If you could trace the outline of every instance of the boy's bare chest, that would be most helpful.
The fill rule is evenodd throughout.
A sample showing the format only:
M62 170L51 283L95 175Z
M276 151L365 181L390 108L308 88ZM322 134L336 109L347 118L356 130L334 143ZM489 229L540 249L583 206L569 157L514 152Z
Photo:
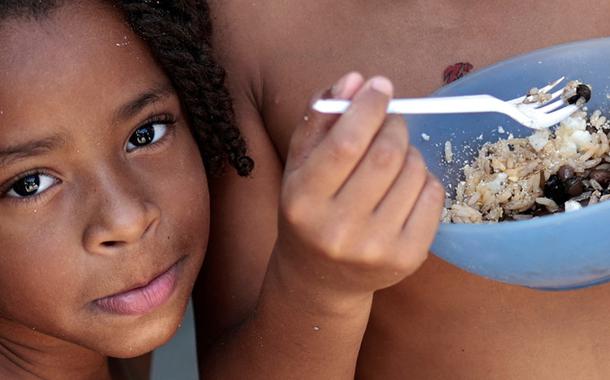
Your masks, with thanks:
M610 310L610 284L569 292L546 292L506 285L465 273L434 257L430 258L416 274L399 285L376 294L372 313L359 358L358 379L403 379L407 373L414 379L521 379L525 380L568 379L606 380L610 375L610 362L606 359L610 348L610 325L607 320Z
M356 69L366 75L384 74L392 79L396 87L396 95L401 97L424 96L466 72L479 69L510 57L537 49L565 42L597 37L610 36L610 2L602 0L588 0L576 2L566 0L556 1L451 1L427 2L385 1L392 6L384 10L386 4L366 3L367 9L361 6L350 9L347 4L356 2L343 0L331 5L325 1L323 6L304 9L302 16L290 16L291 20L280 26L281 30L274 37L274 44L263 59L263 113L267 127L281 156L285 156L293 126L299 120L311 94L330 85L345 72Z

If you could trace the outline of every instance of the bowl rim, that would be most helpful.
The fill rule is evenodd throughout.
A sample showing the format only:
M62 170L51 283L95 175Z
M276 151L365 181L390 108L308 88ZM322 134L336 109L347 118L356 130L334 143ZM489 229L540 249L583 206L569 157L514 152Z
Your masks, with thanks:
M467 224L449 223L441 223L439 227L439 232L456 233L485 233L494 232L501 233L505 231L517 229L518 230L536 228L541 228L547 226L556 226L560 224L568 223L575 219L581 219L609 212L610 206L610 200L603 202L588 206L573 212L565 212L519 221L506 221L494 223ZM601 37L597 38L580 40L551 46L520 54L485 67L467 75L467 80L475 79L480 76L485 75L490 71L494 71L503 66L507 65L511 65L525 58L530 58L533 56L580 47L588 45L597 45L600 43L606 43L610 44L610 37ZM459 86L463 83L461 79L435 90L430 96L443 96L445 92Z

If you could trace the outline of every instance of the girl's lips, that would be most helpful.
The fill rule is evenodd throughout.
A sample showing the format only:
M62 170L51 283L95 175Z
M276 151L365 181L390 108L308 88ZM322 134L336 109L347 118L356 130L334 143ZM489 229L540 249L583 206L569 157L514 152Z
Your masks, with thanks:
M93 302L96 306L104 311L115 314L130 315L143 315L155 309L163 304L169 299L175 288L177 280L177 270L178 262L144 286L140 287L99 299Z

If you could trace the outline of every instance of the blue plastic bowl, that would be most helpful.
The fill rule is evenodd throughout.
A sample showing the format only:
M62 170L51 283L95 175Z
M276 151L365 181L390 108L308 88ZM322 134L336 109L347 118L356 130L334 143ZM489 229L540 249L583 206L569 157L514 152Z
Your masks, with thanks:
M525 221L474 225L442 224L431 250L439 257L467 271L502 282L547 290L565 290L589 286L610 281L610 200L572 213L557 214ZM524 94L530 87L540 87L565 75L568 80L577 79L592 85L594 95L588 105L589 110L599 109L606 114L610 106L610 37L561 45L537 51L508 60L469 75L437 91L433 96L446 96L476 94L490 94L503 99L511 99ZM504 115L487 113L456 115L417 115L408 117L412 143L421 150L431 171L438 176L449 191L457 185L459 172L465 160L469 161L485 141L496 141L500 137L498 125L518 137L533 133ZM444 143L447 139L453 143L454 163L450 166L444 162ZM429 135L431 140L425 141L421 136L422 132ZM465 145L473 149L462 149Z

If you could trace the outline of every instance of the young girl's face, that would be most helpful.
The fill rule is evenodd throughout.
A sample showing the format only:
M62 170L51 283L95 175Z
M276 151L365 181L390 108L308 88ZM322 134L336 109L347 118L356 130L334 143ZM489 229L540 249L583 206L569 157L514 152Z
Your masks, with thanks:
M155 348L171 337L180 322L207 245L208 227L208 194L203 165L177 96L163 72L154 62L144 43L132 33L117 11L103 4L91 1L61 7L41 20L9 19L0 21L0 243L0 334L52 341L56 338L113 356L134 356Z

